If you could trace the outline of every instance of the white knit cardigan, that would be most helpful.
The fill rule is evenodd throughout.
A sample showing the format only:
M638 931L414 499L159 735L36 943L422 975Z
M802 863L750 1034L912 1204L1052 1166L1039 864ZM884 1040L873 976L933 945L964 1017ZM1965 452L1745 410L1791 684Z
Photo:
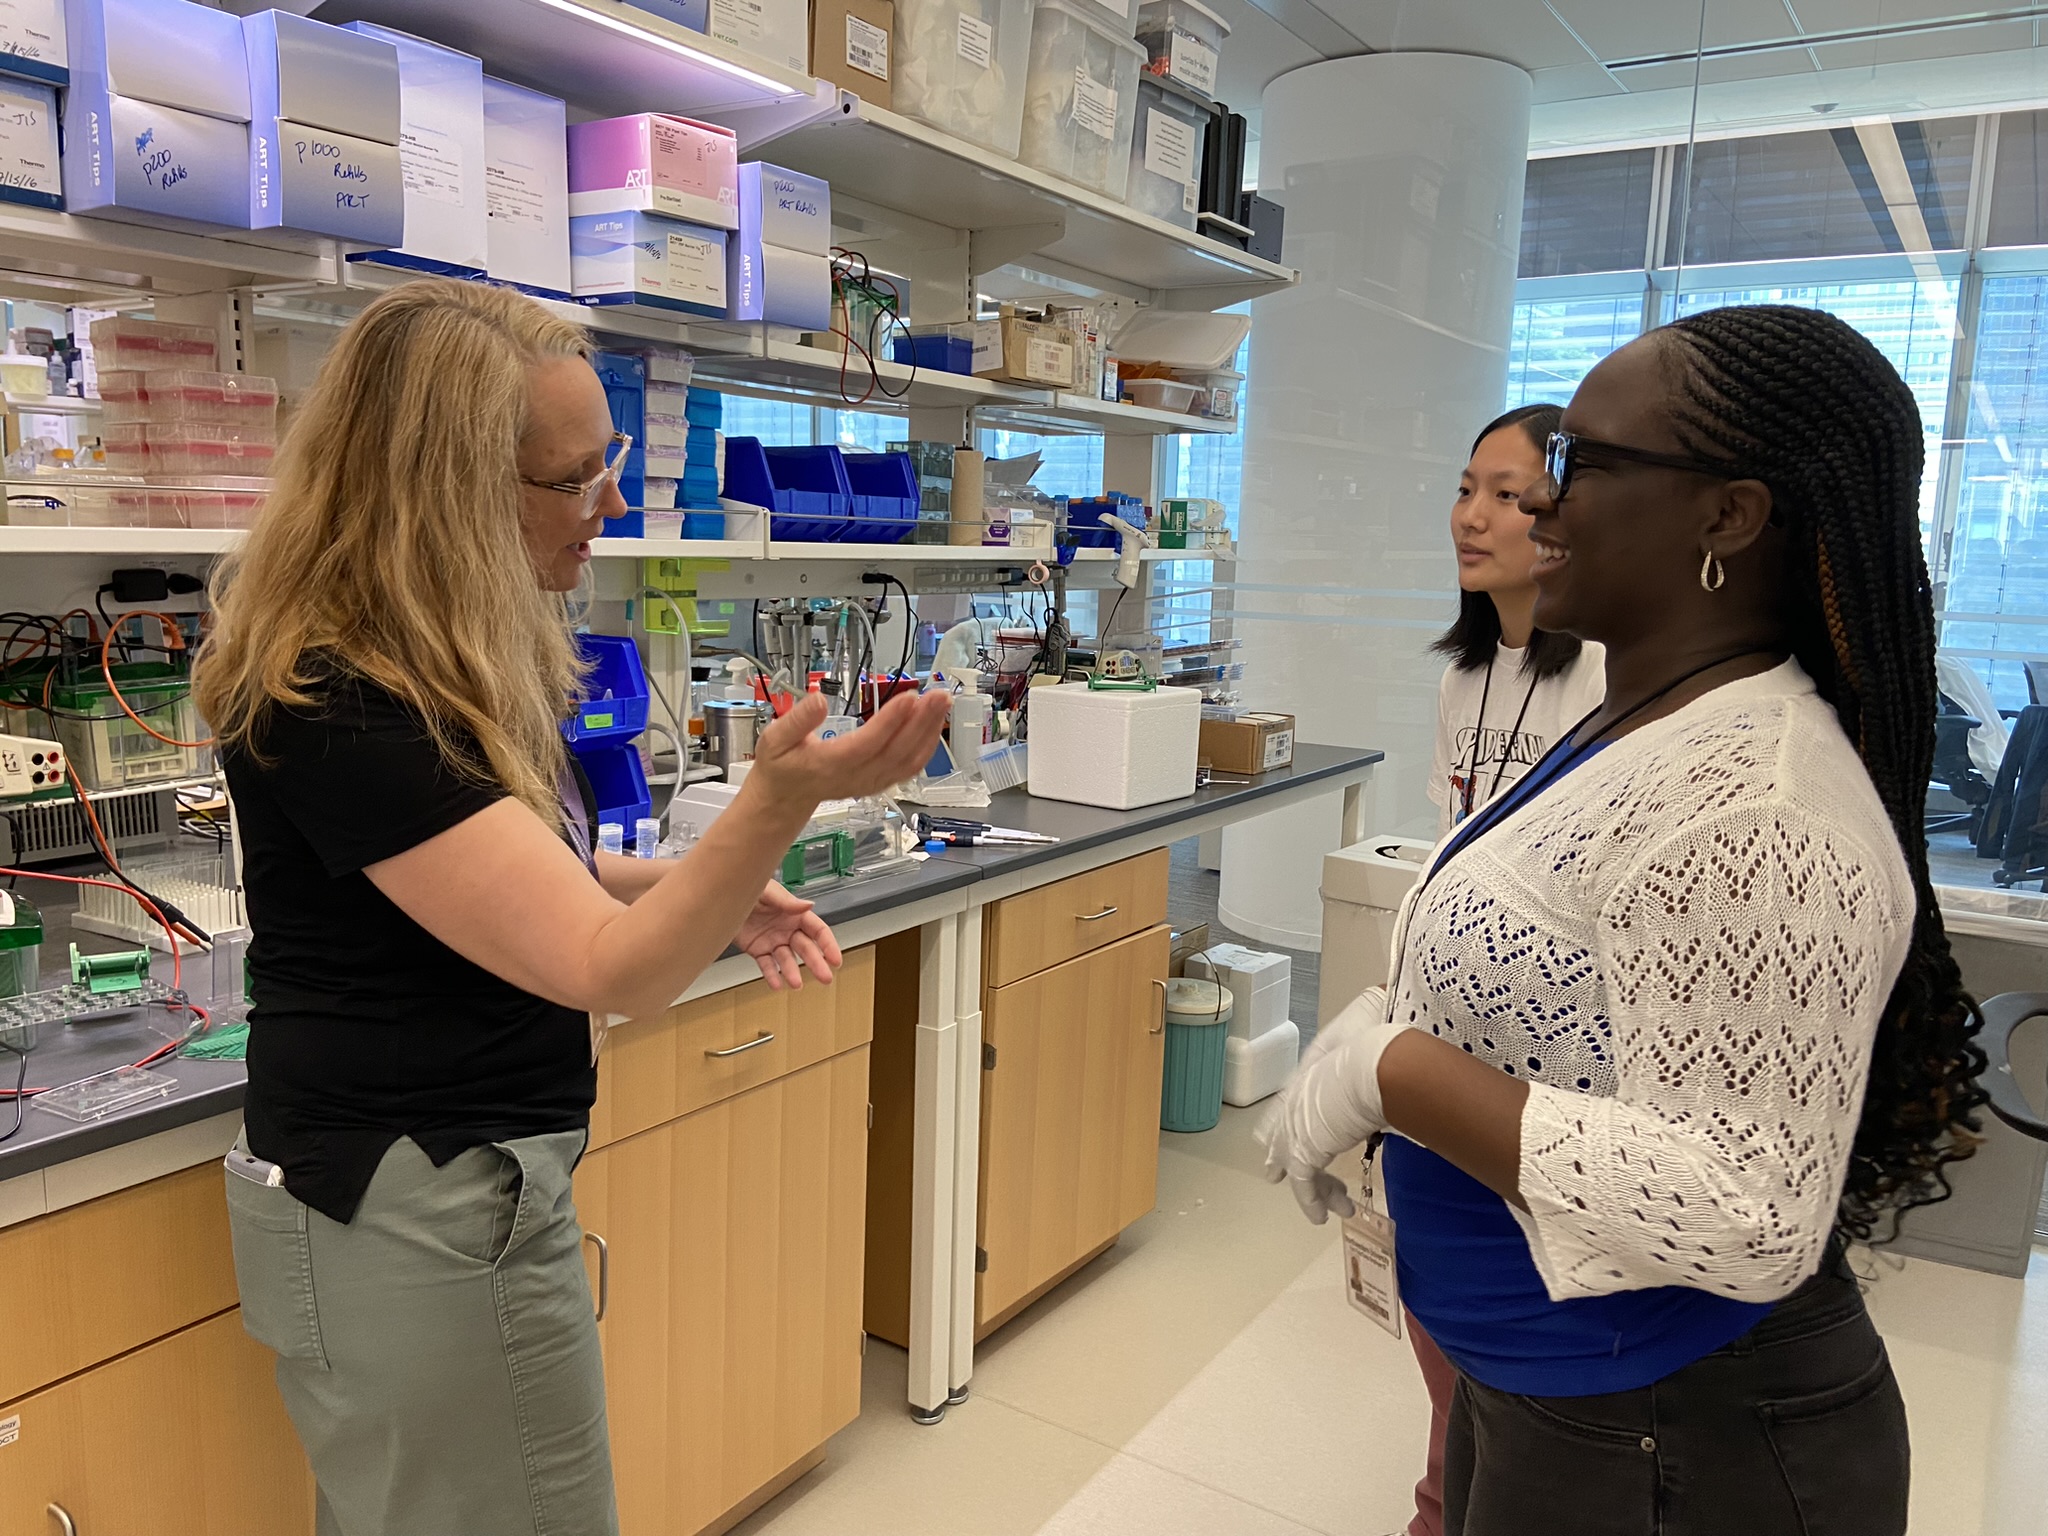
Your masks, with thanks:
M1435 1033L1531 1085L1520 1131L1522 1226L1552 1300L1676 1284L1753 1302L1780 1299L1816 1269L1835 1214L1865 1090L1873 1036L1908 947L1915 902L1906 863L1874 788L1832 710L1795 662L1721 688L1607 746L1482 835L1409 896L1400 927L1390 1019Z

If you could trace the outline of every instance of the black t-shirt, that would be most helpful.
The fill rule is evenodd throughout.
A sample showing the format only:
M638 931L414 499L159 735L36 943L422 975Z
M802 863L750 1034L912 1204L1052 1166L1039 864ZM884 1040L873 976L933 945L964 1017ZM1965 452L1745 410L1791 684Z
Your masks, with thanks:
M383 1154L400 1136L410 1136L437 1166L478 1144L585 1127L596 1090L588 1016L521 990L454 952L403 913L362 873L365 867L401 854L506 796L454 772L412 712L385 690L363 679L337 678L325 683L314 708L269 711L254 754L231 748L222 754L242 840L252 994L245 1119L250 1151L282 1166L288 1191L338 1222L351 1220ZM520 896L512 890L503 897L516 913Z

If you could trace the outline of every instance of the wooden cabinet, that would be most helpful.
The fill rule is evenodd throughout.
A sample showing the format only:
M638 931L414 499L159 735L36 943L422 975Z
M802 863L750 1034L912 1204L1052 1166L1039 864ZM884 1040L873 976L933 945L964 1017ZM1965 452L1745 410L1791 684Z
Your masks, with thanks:
M313 1530L313 1481L273 1383L271 1354L245 1335L238 1310L231 1310L0 1408L0 1531L28 1536L60 1529L47 1507L55 1503L70 1516L81 1536L291 1536ZM105 1276L103 1280L145 1290L141 1276Z
M605 1246L588 1245L594 1290L604 1280L603 1343L615 1478L624 1536L680 1536L730 1525L819 1459L826 1439L857 1416L860 1400L861 1306L873 955L855 954L836 986L794 994L809 1010L797 1038L853 1043L851 1047L589 1152L576 1174L575 1193L582 1226ZM688 1070L690 1053L730 1048L723 1038L707 1037L702 1003L671 1011L669 1060ZM760 1032L751 1016L772 993L757 983L727 999L724 1014L745 1040ZM632 1079L608 1047L615 1100L655 1087Z
M985 993L978 1243L985 1260L977 1288L976 1326L988 1332L1115 1239L1121 1231L1154 1207L1163 1050L1162 992L1170 955L1170 930L1161 925Z
M985 924L984 979L987 986L998 988L1166 921L1170 854L1160 850L1082 873L1003 900L989 908Z

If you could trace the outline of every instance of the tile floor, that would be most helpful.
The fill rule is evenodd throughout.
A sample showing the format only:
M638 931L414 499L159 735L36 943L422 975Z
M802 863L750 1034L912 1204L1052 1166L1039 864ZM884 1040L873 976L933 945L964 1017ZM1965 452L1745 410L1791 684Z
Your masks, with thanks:
M1257 1111L1229 1111L1215 1132L1163 1138L1158 1206L1107 1256L981 1346L970 1399L934 1428L916 1427L904 1409L904 1354L870 1341L862 1417L833 1442L826 1464L737 1529L750 1536L1378 1536L1403 1523L1422 1450L1427 1402L1407 1350L1350 1309L1342 1294L1333 1230L1309 1228L1284 1193L1260 1181L1251 1131ZM1910 1260L1885 1261L1870 1298L1905 1390L1915 1442L1914 1536L2037 1536L2048 1524L2048 1250L2039 1251L2026 1283Z

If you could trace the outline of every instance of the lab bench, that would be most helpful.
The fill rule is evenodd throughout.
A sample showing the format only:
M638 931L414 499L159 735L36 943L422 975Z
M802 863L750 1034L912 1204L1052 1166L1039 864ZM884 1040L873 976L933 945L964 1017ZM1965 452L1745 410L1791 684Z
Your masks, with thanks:
M908 1348L910 1411L930 1423L968 1394L975 1341L1053 1289L1154 1205L1169 843L1341 791L1343 841L1361 837L1359 799L1380 752L1300 744L1293 767L1143 810L1109 811L999 793L984 819L1057 837L1057 843L951 849L909 871L823 891L816 900L849 958L838 986L772 994L744 956L721 958L663 1015L614 1024L599 1063L599 1096L576 1191L605 1357L621 1524L627 1531L721 1531L808 1470L860 1407L860 1353L868 1333ZM158 1067L179 1083L173 1095L84 1126L29 1108L23 1133L0 1146L0 1272L25 1281L0 1342L0 1439L18 1418L0 1529L35 1529L54 1499L86 1530L145 1524L167 1536L217 1529L310 1530L310 1483L270 1381L267 1356L239 1328L218 1161L236 1133L244 1083L241 1064L171 1059ZM167 1407L242 1426L181 1465L167 1485L108 1475L113 1447L143 1441ZM136 1021L48 1032L30 1067L36 1081L61 1081L133 1060L159 1041Z

